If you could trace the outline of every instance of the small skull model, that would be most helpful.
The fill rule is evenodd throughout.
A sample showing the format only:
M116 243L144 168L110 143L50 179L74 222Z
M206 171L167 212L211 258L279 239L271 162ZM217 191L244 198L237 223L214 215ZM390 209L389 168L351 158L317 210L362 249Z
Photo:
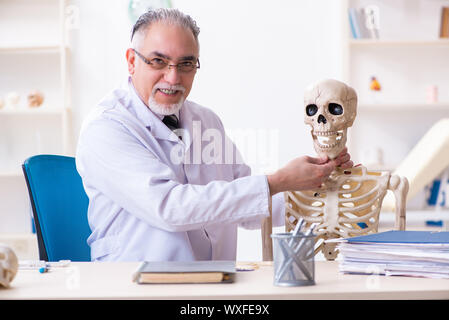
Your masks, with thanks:
M38 91L33 91L27 96L28 102L29 107L38 107L43 103L44 97L42 93Z
M314 147L316 151L320 156L327 155L330 159L334 159L344 149L347 138L347 129L352 126L357 112L357 95L354 89L339 81L331 79L327 79L318 82L308 87L304 94L305 115L304 122L312 127L311 131L314 143Z
M9 93L8 93L5 100L6 102L6 107L9 108L17 108L20 100L20 95L16 92L11 92Z
M12 249L6 245L0 243L0 286L9 287L11 282L14 278L18 270L18 259L16 255Z

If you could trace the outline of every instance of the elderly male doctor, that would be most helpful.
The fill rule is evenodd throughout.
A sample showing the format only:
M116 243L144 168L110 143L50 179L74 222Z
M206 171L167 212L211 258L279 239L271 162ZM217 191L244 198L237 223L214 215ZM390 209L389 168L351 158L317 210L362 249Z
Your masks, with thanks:
M226 136L222 122L211 110L187 100L197 70L200 66L199 58L198 27L190 17L174 9L162 9L142 14L133 28L131 46L126 52L129 74L128 82L105 97L91 112L83 123L76 155L76 163L89 199L88 219L92 233L88 239L92 261L236 260L237 231L238 225L249 228L260 228L262 219L269 216L269 200L272 195L273 225L283 225L284 214L282 192L289 190L301 190L319 186L336 166L351 167L350 155L344 151L336 160L321 159L304 156L293 160L272 175L250 176L250 168L241 162L238 151ZM218 135L222 141L213 141Z

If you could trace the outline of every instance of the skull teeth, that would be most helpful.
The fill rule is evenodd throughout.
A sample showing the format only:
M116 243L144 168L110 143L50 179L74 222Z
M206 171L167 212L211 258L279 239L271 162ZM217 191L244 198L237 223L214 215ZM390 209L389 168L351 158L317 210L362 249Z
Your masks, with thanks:
M314 131L313 133L316 140L320 148L332 148L338 145L339 144L341 139L342 139L343 131L341 130L339 131Z
M321 148L331 148L336 146L340 143L339 142L331 143L333 144L328 144L328 141L325 141L321 140L321 137L318 137L318 143Z
M342 133L342 131L314 131L313 133L317 136L328 136L341 135Z

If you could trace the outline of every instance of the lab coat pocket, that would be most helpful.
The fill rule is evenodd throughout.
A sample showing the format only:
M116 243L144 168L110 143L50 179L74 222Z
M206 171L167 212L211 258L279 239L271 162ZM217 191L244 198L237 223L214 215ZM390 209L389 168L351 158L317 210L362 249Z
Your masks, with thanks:
M115 236L110 236L99 239L95 241L91 244L91 261L104 261L109 260L108 257L109 255L118 251L119 247L118 235L113 235Z

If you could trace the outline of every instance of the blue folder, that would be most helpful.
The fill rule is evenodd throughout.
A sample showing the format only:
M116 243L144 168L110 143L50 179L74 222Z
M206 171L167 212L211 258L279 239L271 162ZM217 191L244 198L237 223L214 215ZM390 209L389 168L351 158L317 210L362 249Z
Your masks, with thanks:
M399 243L422 244L449 244L449 232L421 231L403 231L396 230L392 231L389 231L361 236L349 238L345 239L350 243L362 242L367 243Z

